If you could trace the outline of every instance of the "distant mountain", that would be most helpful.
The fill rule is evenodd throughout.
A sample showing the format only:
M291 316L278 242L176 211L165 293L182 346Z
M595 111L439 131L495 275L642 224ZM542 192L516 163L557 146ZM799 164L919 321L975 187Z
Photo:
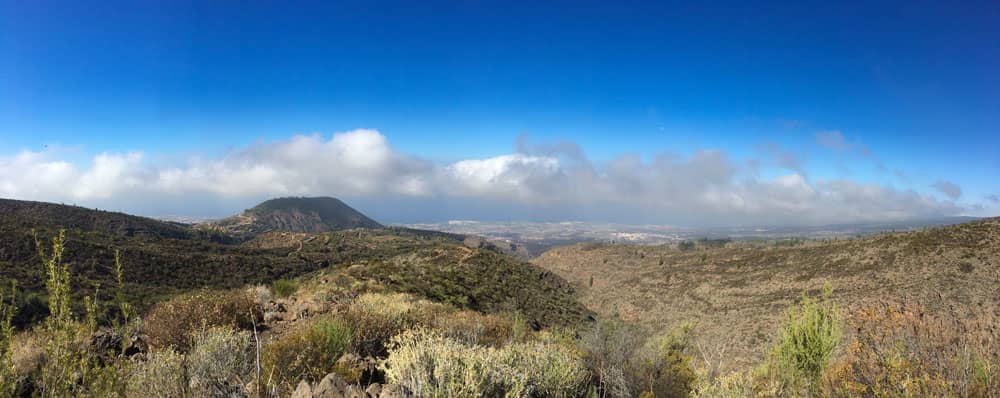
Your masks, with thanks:
M381 228L382 225L347 205L338 199L330 197L289 197L268 200L235 216L202 224L201 226L220 230L234 235L251 236L273 231L318 233L357 228Z

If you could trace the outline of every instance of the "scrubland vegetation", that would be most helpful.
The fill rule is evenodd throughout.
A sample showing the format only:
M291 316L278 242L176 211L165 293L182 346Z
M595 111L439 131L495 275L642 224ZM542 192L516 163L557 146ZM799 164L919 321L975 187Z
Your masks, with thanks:
M733 359L732 344L711 339L702 320L696 317L655 329L612 313L587 319L570 306L544 317L542 313L571 299L557 282L530 293L552 274L534 272L526 263L512 268L494 253L424 247L351 266L326 268L302 277L229 289L203 288L169 297L141 312L130 305L124 286L130 267L119 259L108 265L116 282L100 288L110 300L102 301L73 286L81 281L72 273L63 233L46 242L38 238L35 244L45 275L46 316L22 328L15 324L25 293L15 285L0 292L0 396L284 397L341 383L342 391L372 396L497 397L1000 397L1000 323L988 307L955 308L948 315L910 300L870 300L845 306L835 285L807 287L763 333L764 349L758 360ZM384 250L394 244L413 244L390 235L379 235ZM653 252L641 253L652 262L676 263ZM696 247L682 252L696 261L705 253ZM976 272L982 272L984 261L973 257ZM529 285L489 288L502 283ZM312 244L327 247L322 237Z

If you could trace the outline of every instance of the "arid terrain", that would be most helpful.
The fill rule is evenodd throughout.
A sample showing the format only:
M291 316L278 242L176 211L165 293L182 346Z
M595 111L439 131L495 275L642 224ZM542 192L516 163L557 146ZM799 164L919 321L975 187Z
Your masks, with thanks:
M818 293L826 282L834 288L833 298L847 311L884 300L920 304L940 317L955 319L982 312L1000 315L1000 219L988 219L963 224L905 233L889 233L863 238L792 242L701 242L684 249L676 244L657 246L587 243L555 248L532 261L562 276L577 286L584 305L605 316L619 315L624 320L638 322L653 330L664 330L688 320L696 322L696 337L704 346L725 351L730 366L759 362L772 344L777 326L781 324L786 310L798 300L804 292Z

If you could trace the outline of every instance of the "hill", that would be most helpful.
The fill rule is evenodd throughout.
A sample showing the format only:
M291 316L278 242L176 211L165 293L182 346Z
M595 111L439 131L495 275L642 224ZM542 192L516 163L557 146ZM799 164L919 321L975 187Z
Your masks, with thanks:
M0 227L16 229L49 228L49 229L62 228L73 230L82 230L125 237L188 239L196 235L190 229L181 224L165 222L143 217L134 216L122 213L97 210L75 206L41 202L0 199Z
M585 243L551 249L532 262L562 276L577 286L584 304L601 315L619 314L623 319L635 321L655 330L667 329L684 321L696 321L700 343L705 347L727 347L728 365L737 365L758 362L770 346L786 309L806 291L817 293L827 281L834 287L834 297L847 311L886 300L915 303L945 319L958 320L976 312L1000 315L1000 219L987 219L963 224L903 233L891 233L862 238L813 241L734 242L709 240L678 245L651 246Z
M563 279L530 264L502 255L487 247L468 247L458 235L399 229L357 229L320 233L264 232L247 241L237 240L221 231L206 231L121 213L113 213L57 204L3 200L0 215L0 283L7 287L13 278L25 295L43 291L45 280L33 234L37 233L47 251L47 241L65 228L66 240L66 259L74 276L73 289L76 296L97 292L103 302L110 302L114 284L114 252L120 250L125 269L126 293L130 301L142 308L173 295L201 288L236 288L251 284L261 284L318 271L347 276L359 281L384 284L389 291L400 291L481 311L517 311L544 325L574 323L590 314L575 300L573 291ZM266 202L252 211L286 210L288 200ZM323 200L308 203L336 206L334 202Z
M220 230L239 236L252 236L262 233L274 231L317 233L356 228L382 228L380 224L352 208L338 199L330 197L289 197L268 200L235 216L203 224L202 226Z

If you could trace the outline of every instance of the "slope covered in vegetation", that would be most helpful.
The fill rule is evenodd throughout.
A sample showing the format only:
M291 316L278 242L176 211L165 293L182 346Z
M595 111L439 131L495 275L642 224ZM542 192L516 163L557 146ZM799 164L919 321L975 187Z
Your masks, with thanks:
M705 241L659 246L608 244L582 244L552 249L533 262L562 276L577 286L582 301L591 309L606 316L614 314L652 329L697 322L697 342L707 352L716 351L724 368L733 369L766 360L775 341L774 326L784 321L785 309L795 304L804 292L818 293L826 282L835 287L832 296L852 322L862 322L858 315L879 313L881 317L925 315L948 325L1000 317L1000 219L990 219L906 233L894 233L862 238L813 241L740 242ZM977 328L986 338L1000 339L1000 328ZM845 338L850 339L859 333L857 328L847 328Z
M59 229L66 228L67 263L74 278L72 286L74 296L93 295L107 303L112 297L110 286L115 284L113 267L116 249L126 267L124 294L140 310L170 296L200 288L235 288L253 284L268 284L281 278L291 278L325 268L352 274L361 280L383 280L390 288L486 311L519 310L534 317L542 324L574 322L585 317L588 312L575 301L572 291L564 281L532 265L497 254L487 248L467 247L455 236L400 229L370 229L344 230L320 234L281 232L265 233L243 243L217 232L207 232L145 218L59 205L5 200L6 207L0 218L0 282L5 286L16 279L24 299L33 302L21 311L16 324L23 324L37 318L46 311L42 304L45 276L38 252Z

